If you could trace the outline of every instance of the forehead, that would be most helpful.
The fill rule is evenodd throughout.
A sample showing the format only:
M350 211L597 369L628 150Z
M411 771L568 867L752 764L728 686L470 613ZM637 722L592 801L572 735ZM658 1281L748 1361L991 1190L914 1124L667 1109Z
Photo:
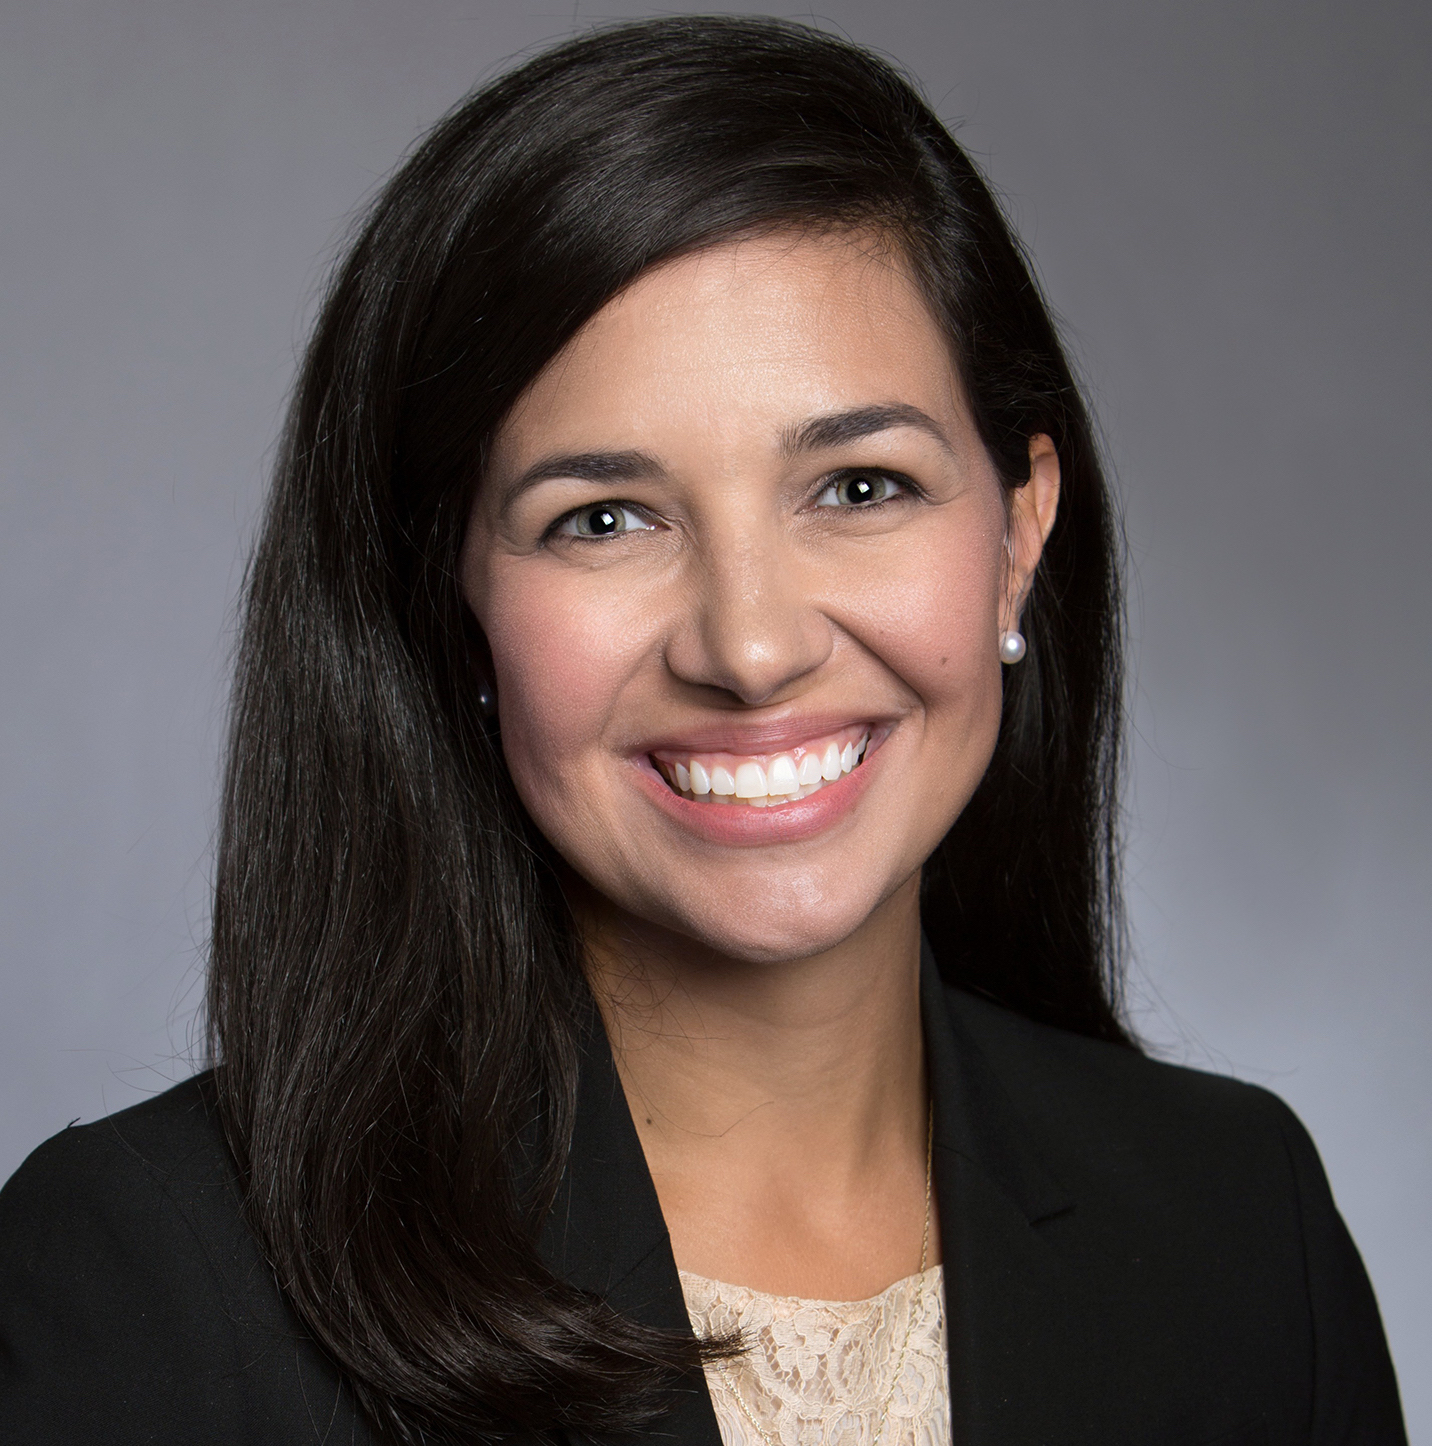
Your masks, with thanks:
M870 235L790 233L718 245L653 268L594 315L524 393L496 439L493 462L520 466L536 448L630 444L634 430L657 442L663 433L729 442L758 435L772 441L805 417L876 403L912 405L949 424L962 409L948 344L899 252Z

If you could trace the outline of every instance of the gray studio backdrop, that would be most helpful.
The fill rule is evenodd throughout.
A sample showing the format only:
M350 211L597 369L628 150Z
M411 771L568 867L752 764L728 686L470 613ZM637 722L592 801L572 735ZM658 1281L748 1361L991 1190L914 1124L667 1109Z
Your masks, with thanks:
M1429 605L1423 558L1432 517L1428 444L1432 5L1130 0L830 0L816 18L905 61L1007 197L1089 380L1120 481L1131 545L1137 727L1130 812L1136 1023L1171 1056L1270 1085L1311 1127L1380 1295L1416 1436L1432 1439L1429 883ZM0 689L0 900L0 1179L53 1130L131 1103L188 1072L206 929L208 858L232 610L294 355L346 219L427 124L506 59L623 11L554 0L4 0L0 76Z

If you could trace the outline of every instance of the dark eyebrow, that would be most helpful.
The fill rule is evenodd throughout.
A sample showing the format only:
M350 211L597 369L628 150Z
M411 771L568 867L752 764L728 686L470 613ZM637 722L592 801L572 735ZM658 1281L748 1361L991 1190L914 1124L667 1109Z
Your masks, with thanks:
M929 415L913 405L895 403L865 406L816 417L786 429L780 441L784 455L837 447L897 427L911 427L928 434L949 452L953 450L943 429ZM572 479L601 483L649 480L666 476L666 470L656 457L638 450L554 454L536 461L504 488L500 509L504 513L523 492L545 480Z
M647 480L665 475L665 469L659 461L648 453L633 451L556 454L541 459L526 469L504 488L500 510L504 511L526 490L542 481L557 479L574 479L599 483Z
M943 428L930 416L918 408L907 404L893 403L860 407L813 418L787 430L782 440L783 451L789 456L800 452L838 447L895 427L911 427L926 433L948 451L953 450Z

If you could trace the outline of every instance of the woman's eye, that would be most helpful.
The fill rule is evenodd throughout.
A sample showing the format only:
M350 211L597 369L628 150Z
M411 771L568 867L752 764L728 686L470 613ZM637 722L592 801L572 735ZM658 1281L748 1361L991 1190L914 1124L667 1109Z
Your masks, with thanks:
M587 538L599 538L630 532L653 529L653 525L634 508L620 503L600 503L576 511L559 522L554 530L563 534Z
M900 484L893 478L878 472L854 472L846 475L827 485L815 500L818 506L851 508L885 501L901 492Z

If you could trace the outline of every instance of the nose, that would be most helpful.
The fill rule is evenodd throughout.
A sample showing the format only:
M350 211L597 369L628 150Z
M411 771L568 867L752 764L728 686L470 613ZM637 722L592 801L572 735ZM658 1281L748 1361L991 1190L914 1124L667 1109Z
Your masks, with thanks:
M820 667L830 657L834 644L832 624L819 606L813 579L799 559L768 539L750 535L728 539L724 546L704 548L689 577L689 608L668 640L666 662L673 675L692 684L716 688L753 707L776 699L784 688Z

